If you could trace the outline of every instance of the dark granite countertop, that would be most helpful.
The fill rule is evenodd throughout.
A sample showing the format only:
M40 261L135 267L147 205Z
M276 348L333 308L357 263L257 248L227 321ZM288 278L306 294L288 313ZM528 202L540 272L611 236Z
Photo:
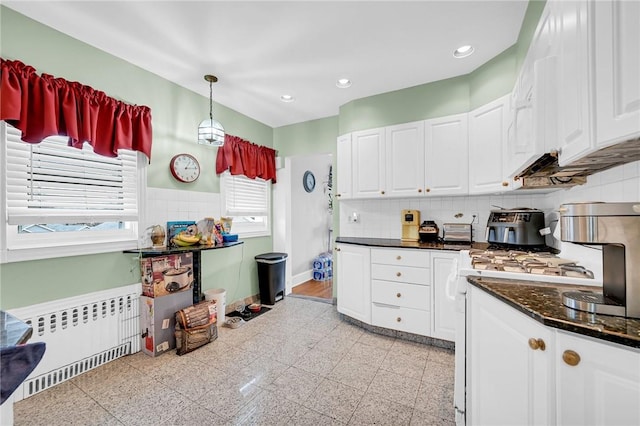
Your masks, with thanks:
M151 257L161 255L177 254L187 252L198 252L232 247L238 245L243 244L243 241L238 241L234 242L226 242L222 244L210 245L197 245L182 247L169 247L147 248L124 250L123 253L132 254L138 254L144 257Z
M454 251L474 249L486 249L489 245L486 243L458 244L444 243L440 241L434 242L405 242L398 239L372 238L348 237L336 237L336 243L350 244L374 247L395 248L425 249L436 250L450 250Z
M468 282L492 295L537 321L547 326L597 338L640 349L640 319L632 319L584 312L565 307L562 303L562 295L563 291L592 290L594 287L545 283L470 276Z

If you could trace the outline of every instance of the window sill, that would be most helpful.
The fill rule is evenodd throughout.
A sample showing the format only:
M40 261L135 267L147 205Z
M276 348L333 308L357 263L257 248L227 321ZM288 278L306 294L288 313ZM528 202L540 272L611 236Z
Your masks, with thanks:
M0 257L0 263L7 263L55 258L107 253L116 252L120 252L137 248L137 240L126 240L116 242L89 244L79 244L54 247L46 247L2 250Z

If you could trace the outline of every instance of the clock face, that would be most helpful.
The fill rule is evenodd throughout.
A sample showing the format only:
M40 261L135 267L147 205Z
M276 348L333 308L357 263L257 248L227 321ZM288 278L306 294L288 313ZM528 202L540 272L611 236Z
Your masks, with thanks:
M313 191L315 187L315 178L314 174L310 171L306 171L304 174L303 179L303 186L305 190L305 191L309 193Z
M200 166L196 158L189 154L178 154L171 159L170 168L172 175L181 182L188 183L193 182L198 179L200 172Z

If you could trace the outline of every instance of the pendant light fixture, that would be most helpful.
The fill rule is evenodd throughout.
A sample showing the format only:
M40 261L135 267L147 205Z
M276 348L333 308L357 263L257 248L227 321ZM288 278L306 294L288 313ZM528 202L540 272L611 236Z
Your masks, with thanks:
M225 133L223 126L216 120L214 120L212 112L213 103L212 98L212 84L218 80L216 76L207 74L203 78L210 83L210 106L209 117L201 122L198 129L198 143L201 144L218 147L224 145Z

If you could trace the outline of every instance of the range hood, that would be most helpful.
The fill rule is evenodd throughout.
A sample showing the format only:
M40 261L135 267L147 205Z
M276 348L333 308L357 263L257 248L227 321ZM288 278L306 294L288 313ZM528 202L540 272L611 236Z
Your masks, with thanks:
M565 166L560 166L558 160L558 152L554 151L541 156L525 169L513 178L516 181L522 180L522 186L518 189L566 188L586 183L588 176L621 165L640 160L640 137L601 149L590 154Z

